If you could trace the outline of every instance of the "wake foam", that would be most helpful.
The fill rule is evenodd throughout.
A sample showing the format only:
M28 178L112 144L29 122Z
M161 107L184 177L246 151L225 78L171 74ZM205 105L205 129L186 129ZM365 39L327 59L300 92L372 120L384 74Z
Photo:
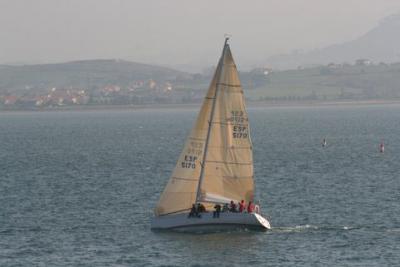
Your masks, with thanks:
M358 229L357 227L345 226L320 226L307 224L305 225L300 225L284 227L272 227L271 231L273 232L280 233L300 232L321 231L342 231Z

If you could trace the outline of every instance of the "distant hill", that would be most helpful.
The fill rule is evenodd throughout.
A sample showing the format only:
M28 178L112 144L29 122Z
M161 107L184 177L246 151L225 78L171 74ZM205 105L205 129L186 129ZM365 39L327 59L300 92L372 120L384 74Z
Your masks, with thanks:
M310 68L271 72L267 77L267 84L246 91L246 96L253 100L316 100L328 101L333 100L361 100L378 99L395 100L400 98L400 63L385 64L358 65L350 65L332 64Z
M374 28L362 36L352 41L340 44L330 46L320 49L305 53L295 53L287 55L281 55L270 57L266 63L274 68L283 69L291 69L296 68L299 66L309 66L323 64L327 64L331 62L338 63L346 62L351 63L360 58L367 58L377 63L382 62L397 62L400 58L400 14L396 14L388 17L381 21L378 26Z
M120 60L87 60L83 61L77 61L64 63L16 66L0 65L0 91L14 91L23 90L26 88L35 88L42 89L54 87L75 87L86 88L116 84L123 86L138 80L148 80L152 79L161 82L180 79L183 80L191 78L191 74L186 73L168 68L126 61Z

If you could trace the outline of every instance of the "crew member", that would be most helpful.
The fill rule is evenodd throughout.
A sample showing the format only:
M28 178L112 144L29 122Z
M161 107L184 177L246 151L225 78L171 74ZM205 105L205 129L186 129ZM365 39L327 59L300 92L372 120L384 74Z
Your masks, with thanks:
M232 199L230 203L230 207L229 211L232 212L237 212L236 209L236 205Z
M239 203L239 212L243 212L245 209L245 205L244 200L240 200L242 201Z
M253 213L254 211L254 205L250 200L248 204L247 211L249 213Z
M221 205L220 204L216 204L214 207L215 211L213 213L213 218L219 218L220 213L221 209Z

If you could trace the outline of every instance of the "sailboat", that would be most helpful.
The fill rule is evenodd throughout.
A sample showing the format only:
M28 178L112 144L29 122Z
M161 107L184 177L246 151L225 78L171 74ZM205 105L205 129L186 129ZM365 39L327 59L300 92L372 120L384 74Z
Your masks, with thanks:
M218 217L213 216L212 210L218 205L225 205L232 202L237 203L243 200L245 203L254 202L254 189L252 143L251 142L248 115L246 111L243 92L234 60L228 42L229 38L225 38L223 51L196 121L185 143L174 170L160 198L151 221L151 229L202 230L221 230L235 228L261 229L265 230L270 229L270 224L267 219L263 217L258 208L249 212L221 212ZM201 203L209 212L201 212L198 216L190 216L192 205Z

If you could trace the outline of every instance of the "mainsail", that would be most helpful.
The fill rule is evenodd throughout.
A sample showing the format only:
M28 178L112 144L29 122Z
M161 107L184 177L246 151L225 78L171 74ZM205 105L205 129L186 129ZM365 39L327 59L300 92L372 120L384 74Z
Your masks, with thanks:
M185 144L182 152L168 183L161 196L155 211L156 215L163 215L187 211L193 203L202 202L209 206L213 203L226 203L232 200L236 202L242 200L253 201L254 184L253 179L252 147L247 114L244 101L244 97L237 70L226 38L221 57L195 124Z

